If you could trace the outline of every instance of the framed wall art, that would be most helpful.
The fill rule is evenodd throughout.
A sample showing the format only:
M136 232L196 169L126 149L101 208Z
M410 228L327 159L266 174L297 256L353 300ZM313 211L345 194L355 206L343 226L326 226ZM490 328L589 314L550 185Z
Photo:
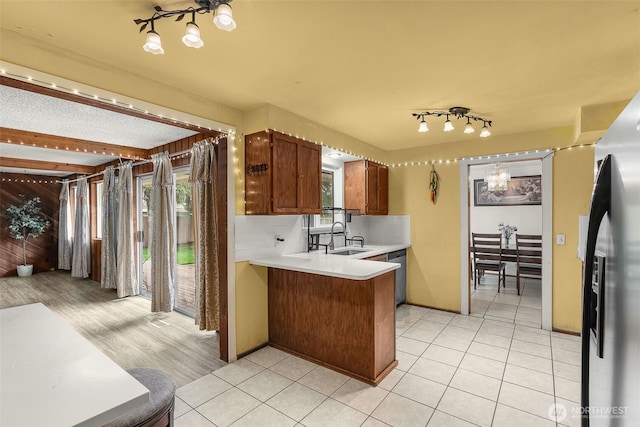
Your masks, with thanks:
M482 179L474 180L474 206L503 206L526 205L541 205L542 199L542 194L541 175L535 175L531 176L512 177L508 182L506 191L489 191L487 183Z

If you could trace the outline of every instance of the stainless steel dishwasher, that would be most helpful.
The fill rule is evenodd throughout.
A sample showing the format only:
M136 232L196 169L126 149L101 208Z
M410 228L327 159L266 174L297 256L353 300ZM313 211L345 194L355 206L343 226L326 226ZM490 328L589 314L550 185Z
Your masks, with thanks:
M400 250L388 253L388 262L400 263L401 267L395 270L395 302L396 306L406 302L406 249Z

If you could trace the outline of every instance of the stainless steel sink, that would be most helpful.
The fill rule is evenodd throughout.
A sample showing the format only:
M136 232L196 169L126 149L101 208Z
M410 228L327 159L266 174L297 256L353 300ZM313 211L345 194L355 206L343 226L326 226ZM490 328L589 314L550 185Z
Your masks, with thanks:
M357 254L367 252L370 250L356 249L348 249L346 250L341 250L333 252L331 252L331 254L340 255L345 255L345 256Z

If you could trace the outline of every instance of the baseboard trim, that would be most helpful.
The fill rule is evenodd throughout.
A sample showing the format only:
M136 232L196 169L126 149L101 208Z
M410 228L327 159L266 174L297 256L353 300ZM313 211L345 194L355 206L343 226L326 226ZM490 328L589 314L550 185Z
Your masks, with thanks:
M237 355L237 359L240 359L248 355L265 347L268 346L268 342L264 342L264 343L252 348Z
M566 334L580 337L581 335L581 333L579 332L575 332L558 328L553 327L552 330L554 332L562 333Z

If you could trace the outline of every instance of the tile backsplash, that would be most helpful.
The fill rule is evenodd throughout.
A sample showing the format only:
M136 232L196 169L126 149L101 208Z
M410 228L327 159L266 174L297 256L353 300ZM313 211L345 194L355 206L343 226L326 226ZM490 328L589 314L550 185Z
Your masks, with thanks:
M265 215L236 215L235 223L236 262L296 253L305 252L307 244L307 232L303 229L302 215L285 215L281 216ZM348 226L349 236L360 235L365 237L365 244L410 244L410 216L354 216ZM275 238L276 234L285 240L276 245ZM342 246L343 239L338 237L335 242Z

